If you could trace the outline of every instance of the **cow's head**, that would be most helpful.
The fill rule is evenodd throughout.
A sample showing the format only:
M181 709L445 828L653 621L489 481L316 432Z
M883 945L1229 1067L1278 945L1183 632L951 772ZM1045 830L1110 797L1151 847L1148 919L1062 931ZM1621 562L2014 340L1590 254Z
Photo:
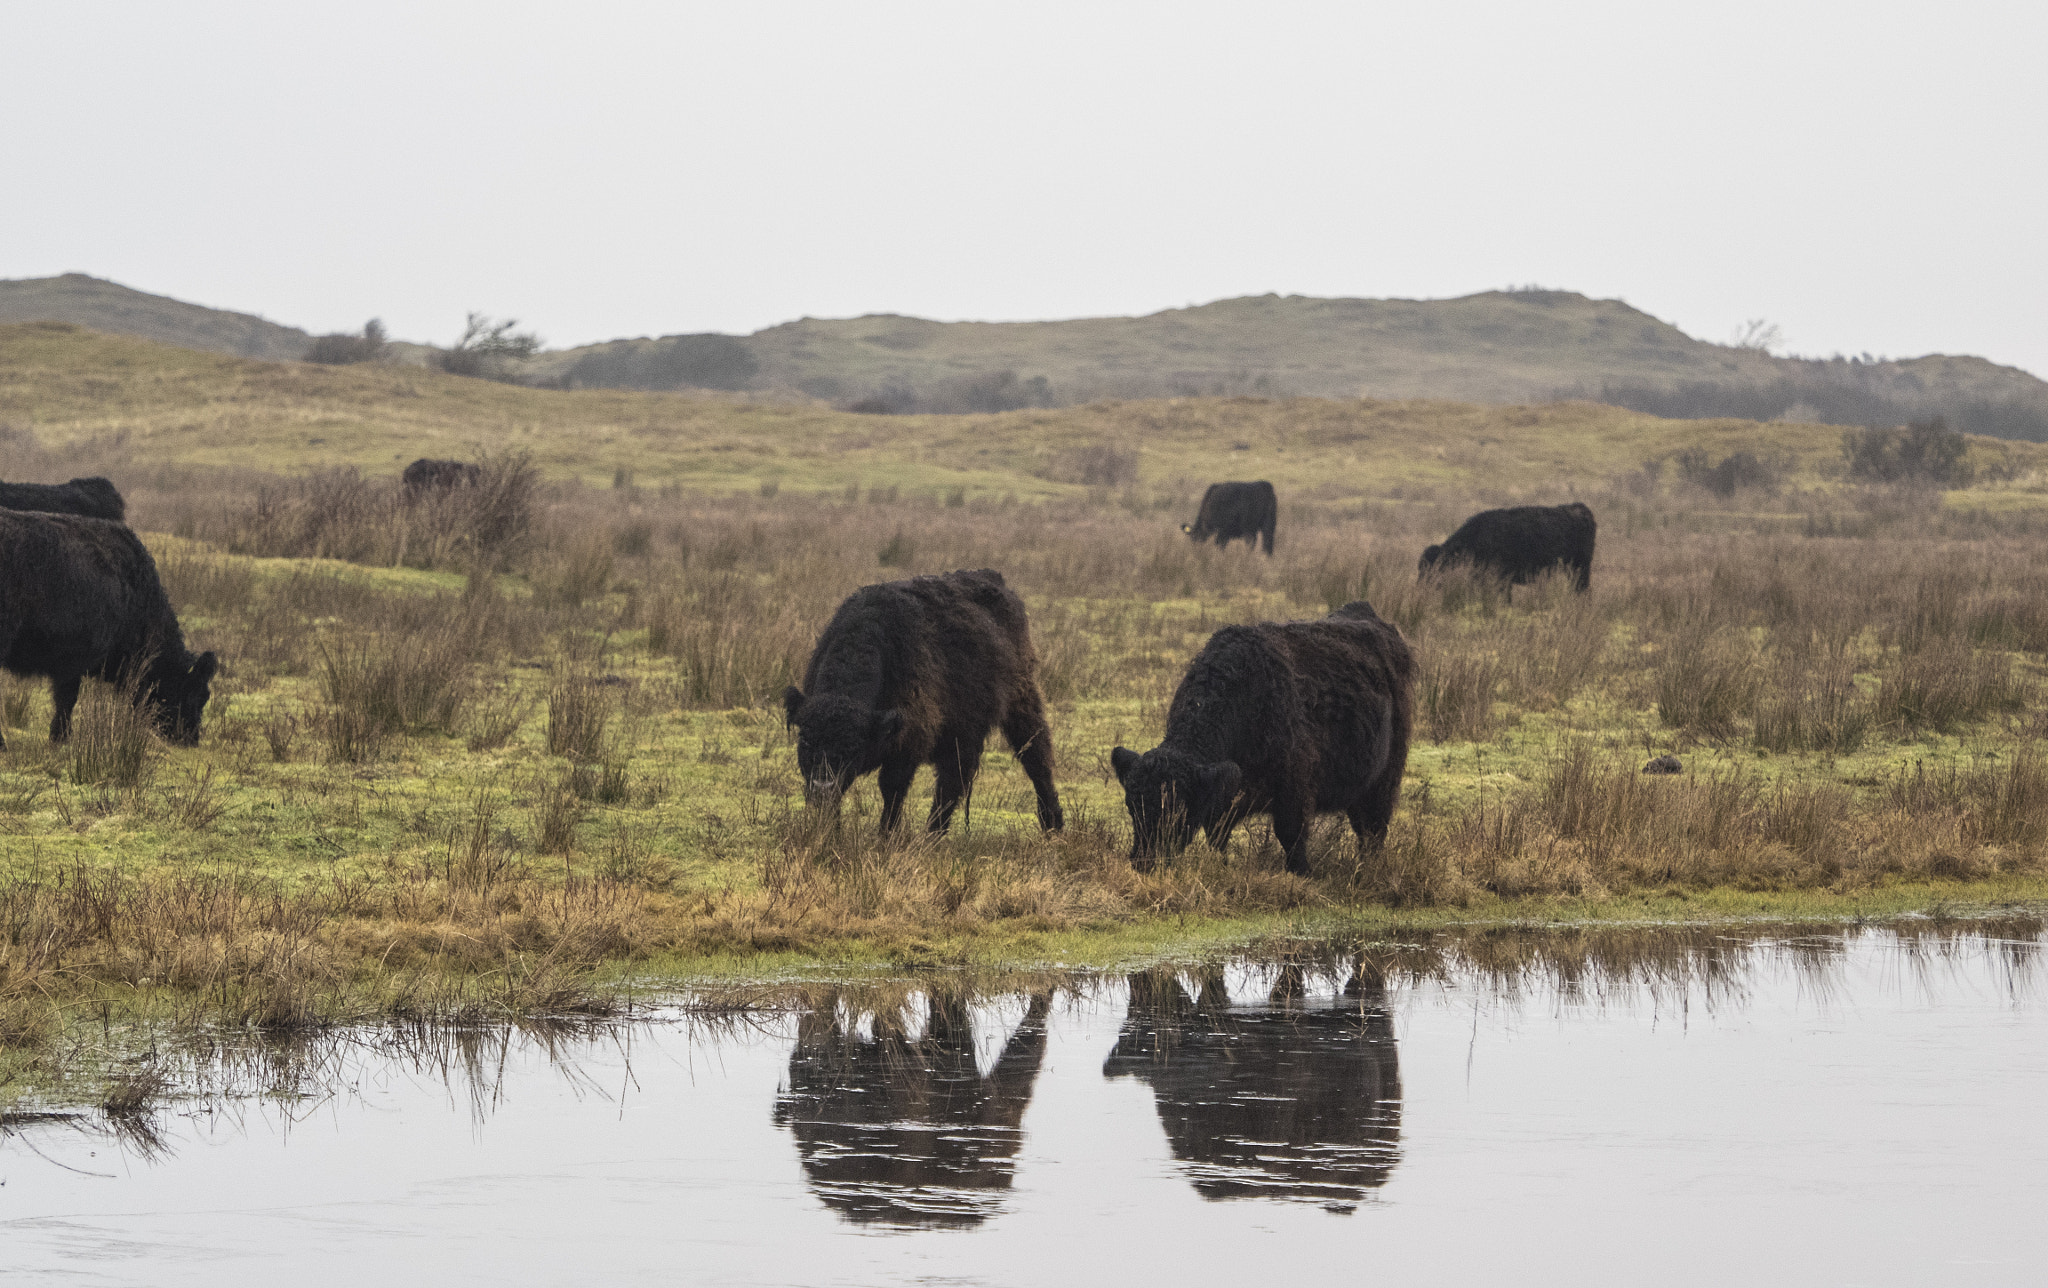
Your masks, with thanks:
M1119 745L1112 752L1110 763L1125 791L1125 802L1132 821L1134 841L1131 859L1142 866L1157 857L1178 855L1192 840L1197 827L1205 831L1212 845L1221 846L1234 824L1242 788L1242 772L1230 761L1203 763L1182 752L1162 747L1141 755Z
M211 695L210 683L218 671L218 659L211 650L194 657L187 654L182 662L174 660L154 667L152 677L152 692L148 695L158 733L167 741L182 746L194 746L199 742L202 715Z
M1434 544L1427 547L1421 555L1418 566L1418 573L1425 573L1435 566L1441 557L1443 550L1443 546L1439 544Z
M783 695L787 722L797 729L797 757L807 804L824 807L834 805L858 776L876 769L903 726L902 712L895 709L878 711L846 697L829 693L807 698L796 686L789 686Z

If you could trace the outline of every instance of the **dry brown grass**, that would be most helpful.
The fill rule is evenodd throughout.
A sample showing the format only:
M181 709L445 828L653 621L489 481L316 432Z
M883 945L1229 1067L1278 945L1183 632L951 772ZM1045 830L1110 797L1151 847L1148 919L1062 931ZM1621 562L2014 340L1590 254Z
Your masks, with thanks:
M2032 511L1969 513L1882 494L1780 495L1783 512L1761 518L1699 491L1595 493L1603 544L1589 595L1553 582L1508 590L1465 571L1418 579L1414 555L1481 504L1522 498L1409 490L1383 503L1288 505L1275 558L1193 544L1173 529L1199 489L1175 478L1040 505L888 485L825 498L769 488L728 496L551 485L533 492L525 536L496 573L456 550L440 574L266 568L199 546L168 546L160 565L196 646L222 649L236 716L208 722L220 774L162 773L163 753L145 748L142 769L5 778L0 823L10 845L60 799L67 836L112 817L168 823L219 866L136 858L17 878L0 899L0 1031L30 1040L87 989L142 977L171 980L252 1023L309 1023L359 1005L480 1006L554 997L604 959L1067 930L1165 917L1733 888L1859 890L1894 880L2040 872L2048 845L2048 793L2038 761L2015 750L2048 722L2037 686L2048 644L2048 521ZM996 566L1029 601L1070 807L1063 837L972 815L948 839L883 842L856 805L832 829L800 813L779 718L757 711L797 676L818 628L855 587L895 575ZM1108 745L1156 736L1182 667L1211 631L1230 622L1315 614L1362 596L1405 630L1422 660L1416 773L1385 848L1363 855L1333 819L1316 831L1310 880L1287 876L1261 822L1142 874L1127 864L1128 837L1099 762ZM218 813L235 773L268 756L300 799L383 792L386 775L454 765L417 826L329 871L357 823L306 804L310 853L257 874L233 857L238 815ZM242 511L182 474L130 497L137 510L196 533ZM287 513L332 501L312 484L273 492L267 533L351 531ZM412 539L363 549L371 562L431 564L444 556ZM1649 749L1685 752L1690 772L1662 779L1636 772ZM14 682L0 705L13 726L40 712L40 693ZM25 738L9 766L44 764L38 742ZM111 918L78 888L113 888ZM464 806L487 786L496 806Z

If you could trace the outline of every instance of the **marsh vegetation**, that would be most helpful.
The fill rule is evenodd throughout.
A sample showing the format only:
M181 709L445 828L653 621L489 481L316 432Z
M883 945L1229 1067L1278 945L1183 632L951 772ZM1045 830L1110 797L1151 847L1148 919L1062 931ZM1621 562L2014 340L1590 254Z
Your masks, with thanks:
M642 455L599 476L542 471L568 441L514 434L486 450L479 485L408 497L391 475L344 464L288 475L210 462L167 424L145 435L13 430L0 442L0 477L115 476L196 648L225 660L198 749L167 750L114 695L90 685L72 744L49 746L42 686L0 682L0 1041L31 1051L96 1009L164 1006L238 1023L292 1028L384 1014L473 1016L607 1010L625 977L784 954L922 960L1115 952L1215 925L1380 915L1468 918L1655 906L1665 916L1799 904L1892 909L1960 890L1982 899L2038 895L2048 830L2048 767L2033 749L2048 707L2048 517L2024 446L1968 442L1969 489L1856 478L1839 434L1763 427L1622 426L1606 413L1228 401L1083 408L1051 426L1014 415L977 425L843 415L819 432L873 436L842 459L802 445L809 421L788 421L779 472L684 488ZM1387 847L1363 856L1331 819L1312 838L1309 877L1288 876L1263 824L1140 874L1107 752L1155 742L1182 666L1221 624L1319 615L1359 597L1401 627L1419 654L1418 741ZM997 751L948 839L878 840L873 783L857 787L836 826L805 813L779 700L835 606L856 586L918 572L998 567L1031 611L1069 825L1042 837L1025 777ZM1517 490L1558 441L1608 444L1572 477L1601 520L1592 593L1553 581L1513 589L1464 572L1417 579L1416 555L1477 508L1563 494ZM1211 453L1285 479L1275 556L1191 543L1179 532L1212 474ZM620 403L423 375L494 398L555 398L576 415ZM960 438L982 442L987 464L946 464ZM1684 772L1645 778L1642 762L1669 752ZM361 368L303 367L320 390ZM1670 466L1696 433L1699 469ZM1717 469L1740 451L1769 468Z

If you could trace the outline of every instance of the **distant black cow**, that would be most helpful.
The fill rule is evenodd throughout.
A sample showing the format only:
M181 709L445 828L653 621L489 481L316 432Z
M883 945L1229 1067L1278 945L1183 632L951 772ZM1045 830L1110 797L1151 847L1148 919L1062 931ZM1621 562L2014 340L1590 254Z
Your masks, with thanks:
M217 661L213 652L190 654L149 552L127 527L112 521L86 517L0 510L0 666L18 676L45 676L51 680L54 711L49 733L54 742L67 738L82 679L90 675L112 683L134 683L135 701L152 708L156 725L166 739L186 745L196 744Z
M478 464L446 459L421 458L408 465L401 476L403 486L407 493L416 494L432 491L448 491L460 486L475 486L480 480L482 469Z
M1353 601L1322 620L1230 626L1216 632L1190 664L1171 701L1163 743L1143 755L1115 747L1111 764L1122 785L1134 829L1133 861L1141 863L1183 850L1199 826L1219 849L1241 817L1268 812L1291 872L1306 873L1309 824L1318 812L1346 812L1363 847L1377 846L1384 838L1399 792L1412 725L1414 661L1405 639L1364 601Z
M983 569L928 576L864 587L845 600L820 636L806 669L803 689L789 687L784 695L787 718L798 730L797 755L808 802L832 807L856 778L879 770L883 831L895 828L918 766L930 762L938 775L928 826L944 832L959 801L970 792L989 730L998 726L1036 789L1040 825L1050 831L1063 827L1063 814L1053 778L1054 761L1024 605L996 571Z
M1398 1160L1402 1102L1396 1044L1381 977L1371 969L1355 972L1342 997L1321 1005L1306 1004L1301 970L1284 966L1268 998L1231 1002L1220 966L1197 972L1198 990L1191 997L1176 970L1157 969L1129 977L1130 1005L1120 1034L1102 1069L1106 1078L1132 1077L1151 1087L1169 1146L1197 1192L1207 1200L1256 1199L1312 1202L1337 1211L1349 1210L1387 1183Z
M1256 545L1262 536L1264 553L1272 555L1277 519L1277 499L1272 485L1267 481L1215 483L1206 489L1195 524L1182 524L1182 531L1198 543L1214 538L1218 546L1227 546L1231 540L1242 538L1250 545Z
M119 521L125 519L125 501L113 484L105 477L73 478L65 484L0 483L0 509L23 511L73 514Z
M1472 515L1441 545L1430 545L1421 556L1419 572L1426 573L1435 567L1463 563L1494 573L1513 584L1526 584L1559 564L1575 572L1576 589L1582 593L1589 588L1597 525L1592 511L1581 502L1557 506L1525 506L1485 511Z

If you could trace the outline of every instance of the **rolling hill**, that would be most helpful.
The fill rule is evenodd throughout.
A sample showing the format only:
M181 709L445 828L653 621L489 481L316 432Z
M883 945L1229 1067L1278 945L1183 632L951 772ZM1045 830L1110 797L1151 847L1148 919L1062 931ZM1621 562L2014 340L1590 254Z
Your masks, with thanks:
M940 322L894 315L792 321L742 337L712 334L627 339L540 354L519 370L520 379L570 388L715 389L878 412L970 413L1078 405L1102 400L1233 394L1510 403L1587 399L1666 417L1892 424L1939 415L1971 433L2048 442L2048 381L1974 357L1935 355L1903 360L1790 358L1702 341L1619 300L1595 300L1572 292L1527 289L1425 301L1264 296L1227 300L1143 316L1012 323ZM0 283L0 321L55 320L212 352L285 360L302 357L310 336L254 317L194 306L76 274ZM405 362L422 361L426 349L399 345Z
M186 303L168 297L140 292L113 282L78 273L68 273L53 278L0 280L0 323L47 321L66 322L111 334L134 336L187 348L267 360L296 360L304 356L312 338L303 330L274 323L257 316Z
M1214 478L1270 478L1292 500L1343 504L1445 491L1543 501L1613 484L1643 466L1695 448L1714 460L1742 451L1778 462L1792 480L1816 486L1841 467L1841 430L1817 424L1665 419L1587 402L1492 406L1431 400L1222 397L1105 401L1075 407L947 416L851 414L815 404L693 392L533 389L415 367L264 362L199 352L52 322L0 326L0 477L56 479L104 471L124 485L166 465L293 472L339 464L390 475L414 458L526 450L550 477L607 487L617 478L707 492L842 492L850 486L1026 500L1080 496L1105 487L1178 505ZM1969 448L1981 479L2008 483L1953 498L2032 504L2048 448L1978 439Z

